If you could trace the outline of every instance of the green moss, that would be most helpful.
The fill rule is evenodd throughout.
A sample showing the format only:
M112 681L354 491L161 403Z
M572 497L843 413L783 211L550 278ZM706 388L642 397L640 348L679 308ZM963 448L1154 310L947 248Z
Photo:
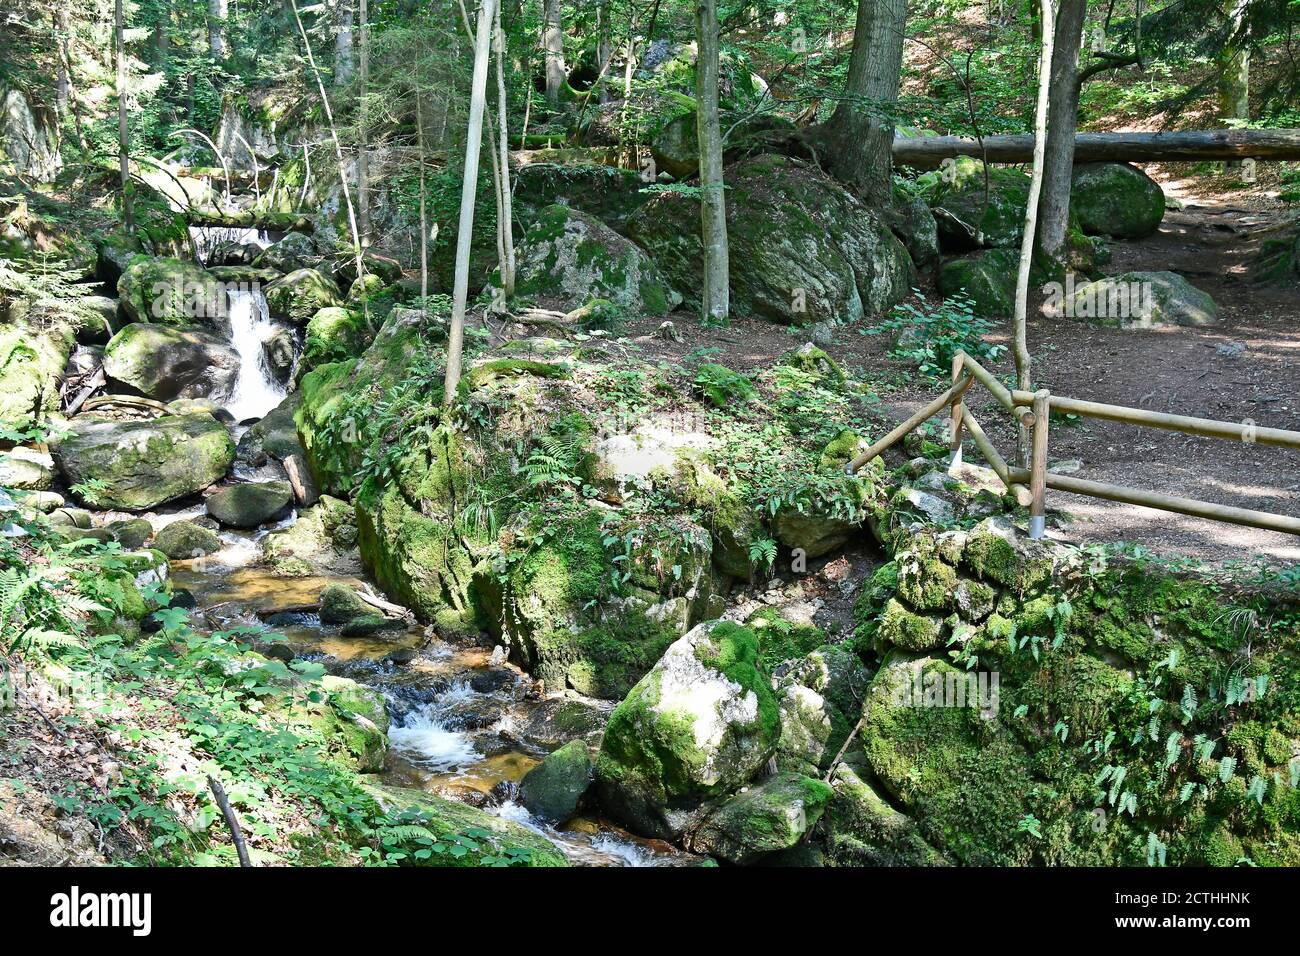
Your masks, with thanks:
M791 622L782 617L778 609L765 607L754 612L746 621L746 625L758 636L759 646L758 660L762 668L770 672L783 662L803 657L826 643L826 633L816 625Z
M893 646L912 651L925 651L938 646L942 635L942 623L939 619L916 614L896 600L891 599L886 605L877 630L878 643L883 647Z
M720 672L729 680L754 693L758 701L759 723L762 736L776 739L780 732L780 719L778 705L771 688L770 678L763 668L758 656L759 640L753 631L732 622L722 621L711 630L709 643L697 648L696 657L705 665Z

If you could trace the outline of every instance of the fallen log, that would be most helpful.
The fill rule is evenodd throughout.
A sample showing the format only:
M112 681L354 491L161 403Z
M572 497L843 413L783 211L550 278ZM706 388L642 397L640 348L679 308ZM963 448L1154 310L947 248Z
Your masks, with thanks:
M189 225L232 228L253 228L276 232L313 232L314 222L308 217L292 213L277 213L248 210L227 211L216 209L205 209L193 208L185 211L184 215Z
M1108 133L1078 133L1075 139L1075 162L1158 162L1256 159L1279 160L1300 160L1300 129L1249 130L1238 129L1155 133L1128 132ZM896 137L893 144L894 165L926 169L938 168L945 159L960 156L979 158L987 152L989 162L1014 164L1031 162L1034 142L1033 135L997 135L983 137L983 146L973 138L946 136L908 138Z

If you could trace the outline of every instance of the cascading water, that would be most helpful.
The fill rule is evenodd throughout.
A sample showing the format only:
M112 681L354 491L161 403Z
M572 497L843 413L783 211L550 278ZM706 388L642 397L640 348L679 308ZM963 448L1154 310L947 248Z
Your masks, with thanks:
M189 230L198 263L206 266L215 250L249 245L264 249L270 245L271 241L266 231L253 228L201 226L190 226Z
M232 344L240 356L241 365L233 393L226 405L227 410L237 422L262 418L276 407L287 395L287 388L276 381L265 366L263 345L281 329L271 318L264 294L258 289L228 289L230 327Z

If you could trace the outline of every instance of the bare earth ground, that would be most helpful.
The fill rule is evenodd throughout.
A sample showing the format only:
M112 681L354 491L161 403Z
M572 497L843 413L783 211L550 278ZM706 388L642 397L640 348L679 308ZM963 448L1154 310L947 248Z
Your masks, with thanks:
M1104 272L1175 270L1216 299L1222 319L1215 327L1127 331L1039 315L1032 301L1029 334L1036 384L1066 396L1200 417L1300 430L1300 289L1295 285L1264 286L1247 281L1247 266L1270 228L1282 220L1282 212L1260 192L1203 194L1204 180L1176 179L1183 169L1149 170L1184 208L1169 211L1157 235L1133 243L1112 243L1113 260ZM1300 517L1300 451L1244 444L1092 420L1052 426L1050 460L1076 460L1080 477ZM1048 506L1066 512L1075 519L1052 534L1082 544L1131 542L1162 555L1220 562L1266 562L1272 566L1300 561L1300 538L1051 491ZM679 360L695 348L721 348L716 360L738 369L768 364L802 340L766 323L738 322L726 329L709 329L677 316L683 344L655 343L666 359ZM843 327L830 349L839 359L875 378L897 379L905 367L887 357L884 337L861 336L851 327ZM970 407L1005 456L1014 451L1014 434L1008 417L983 390L975 391ZM940 391L942 384L913 380L883 397L886 418L898 422ZM992 369L1001 376L1012 372L1007 354ZM1007 335L990 339L1007 344Z

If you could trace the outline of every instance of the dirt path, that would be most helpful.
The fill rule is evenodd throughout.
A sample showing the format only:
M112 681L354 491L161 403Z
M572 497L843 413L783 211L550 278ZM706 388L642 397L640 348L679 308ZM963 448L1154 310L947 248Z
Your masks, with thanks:
M1300 290L1293 286L1263 286L1247 281L1247 266L1271 226L1280 221L1282 212L1250 197L1211 198L1195 193L1196 181L1165 178L1164 187L1183 207L1168 213L1157 235L1134 243L1112 243L1113 260L1105 272L1176 271L1216 299L1222 318L1216 327L1126 331L1037 314L1038 301L1031 302L1030 341L1036 380L1057 394L1186 415L1300 430ZM1052 427L1051 460L1072 462L1081 477L1210 501L1300 516L1300 451L1189 437L1176 433L1089 420ZM1132 542L1160 554L1220 562L1267 562L1273 566L1300 561L1300 538L1052 491L1048 506L1068 513L1074 520L1053 533L1078 544ZM680 359L695 348L719 348L724 353L716 359L738 369L770 363L802 339L766 323L739 322L724 330L703 329L685 319L678 324L687 339L681 346L664 345L665 358ZM883 337L863 337L847 326L837 332L833 353L877 380L906 369L888 358ZM971 407L1003 454L1014 450L1014 434L1004 412L980 389ZM887 418L898 421L940 390L937 383L913 381L883 399ZM1011 373L1010 355L992 365L999 374Z

